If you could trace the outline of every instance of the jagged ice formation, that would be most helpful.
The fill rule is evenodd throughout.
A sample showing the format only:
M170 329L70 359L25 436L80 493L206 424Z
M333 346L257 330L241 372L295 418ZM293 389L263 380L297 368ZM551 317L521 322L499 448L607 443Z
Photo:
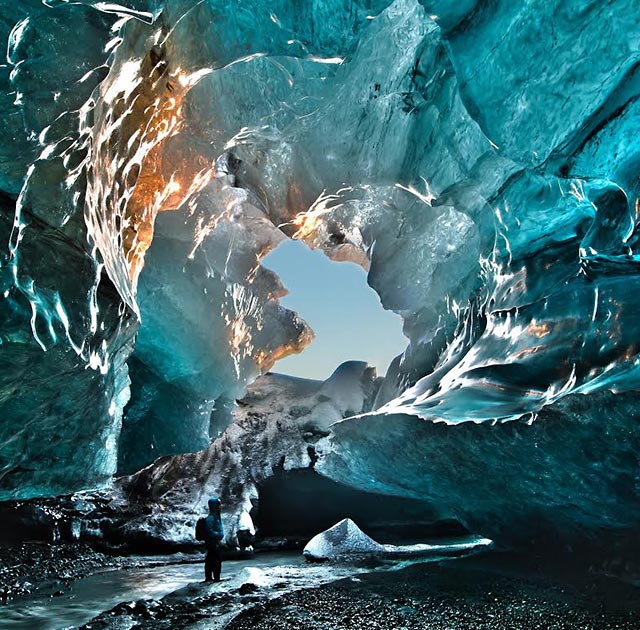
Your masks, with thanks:
M390 367L365 415L341 421L323 442L316 468L328 476L371 490L420 498L488 535L497 513L509 512L525 530L532 514L543 514L541 521L620 530L638 525L639 453L634 391L638 386L638 152L634 141L638 126L640 8L634 0L604 2L381 0L290 2L165 0L117 2L1 1L0 25L8 50L0 69L0 106L6 130L0 144L3 319L0 358L0 498L52 495L107 483L117 466L129 473L161 455L200 449L232 418L225 410L257 376L289 352L301 351L313 336L303 321L277 303L285 288L259 261L285 237L299 238L336 259L361 263L384 306L402 315L409 347ZM472 479L505 484L510 505L478 501ZM398 443L411 443L410 449L385 466ZM557 485L540 471L558 470Z

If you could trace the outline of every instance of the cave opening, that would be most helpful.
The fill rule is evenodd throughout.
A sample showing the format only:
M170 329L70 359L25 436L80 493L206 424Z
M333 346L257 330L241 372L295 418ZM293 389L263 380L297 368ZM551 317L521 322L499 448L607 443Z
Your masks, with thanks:
M408 543L430 539L440 540L468 535L468 530L456 520L439 518L430 504L413 499L376 494L359 490L334 481L317 473L313 468L286 471L281 469L258 485L259 498L252 515L257 531L258 539L263 545L275 539L285 539L290 544L302 546L314 535L329 528L344 518L350 518L368 535L381 543Z
M282 305L298 313L310 326L316 336L315 341L300 354L291 355L276 362L275 371L299 377L325 380L342 363L352 360L364 361L376 368L378 375L384 375L391 361L405 350L407 340L402 331L402 317L384 308L375 290L367 284L367 274L360 266L352 262L335 262L320 251L312 249L300 240L285 240L263 260L263 265L277 274L290 293L280 300Z

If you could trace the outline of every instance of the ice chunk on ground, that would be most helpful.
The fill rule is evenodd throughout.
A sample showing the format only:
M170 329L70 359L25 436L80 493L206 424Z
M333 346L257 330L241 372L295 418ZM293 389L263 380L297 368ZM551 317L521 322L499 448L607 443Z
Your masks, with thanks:
M303 551L304 557L311 561L321 561L335 559L346 559L355 557L372 556L379 558L405 558L440 555L459 555L487 548L492 545L492 540L485 538L472 537L463 541L446 544L421 544L397 546L390 544L380 544L367 535L349 518L345 518L327 530L313 537L305 547Z
M329 529L315 536L305 547L303 551L304 556L310 560L324 560L357 554L380 554L384 552L384 546L376 542L359 529L351 519L345 518Z

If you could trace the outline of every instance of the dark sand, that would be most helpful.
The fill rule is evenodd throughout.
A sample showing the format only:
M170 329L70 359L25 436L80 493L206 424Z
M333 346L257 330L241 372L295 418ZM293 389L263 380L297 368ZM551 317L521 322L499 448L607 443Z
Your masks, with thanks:
M0 548L0 602L5 602L16 597L28 595L34 590L48 583L62 585L101 569L122 566L122 559L105 555L84 544L76 543L49 544L45 543L25 543Z
M640 587L602 576L543 575L534 572L531 577L511 568L509 561L473 558L448 563L415 565L395 572L367 574L316 588L291 593L245 610L225 627L229 630L341 630L378 628L391 630L414 629L426 630L495 629L545 630L574 628L582 630L609 629L640 629Z
M211 589L202 584L195 584L161 600L124 602L82 627L89 629L188 630L209 626L229 630L350 630L374 629L397 630L452 630L483 629L502 630L609 629L640 630L640 586L605 576L570 570L562 566L551 569L546 564L498 553L489 554L451 561L418 564L394 571L375 571L317 587L279 594L280 584L265 588L249 583L231 589ZM4 586L10 596L24 595L33 584L56 577L63 582L124 560L120 558L111 558L81 547L35 545L3 550L0 556ZM244 609L237 615L238 603Z

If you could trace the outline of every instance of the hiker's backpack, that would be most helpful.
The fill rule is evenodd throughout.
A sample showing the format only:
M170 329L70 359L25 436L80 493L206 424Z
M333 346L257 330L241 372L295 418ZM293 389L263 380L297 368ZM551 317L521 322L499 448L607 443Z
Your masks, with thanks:
M205 541L206 537L206 517L202 517L197 520L195 531L195 538L199 541Z

